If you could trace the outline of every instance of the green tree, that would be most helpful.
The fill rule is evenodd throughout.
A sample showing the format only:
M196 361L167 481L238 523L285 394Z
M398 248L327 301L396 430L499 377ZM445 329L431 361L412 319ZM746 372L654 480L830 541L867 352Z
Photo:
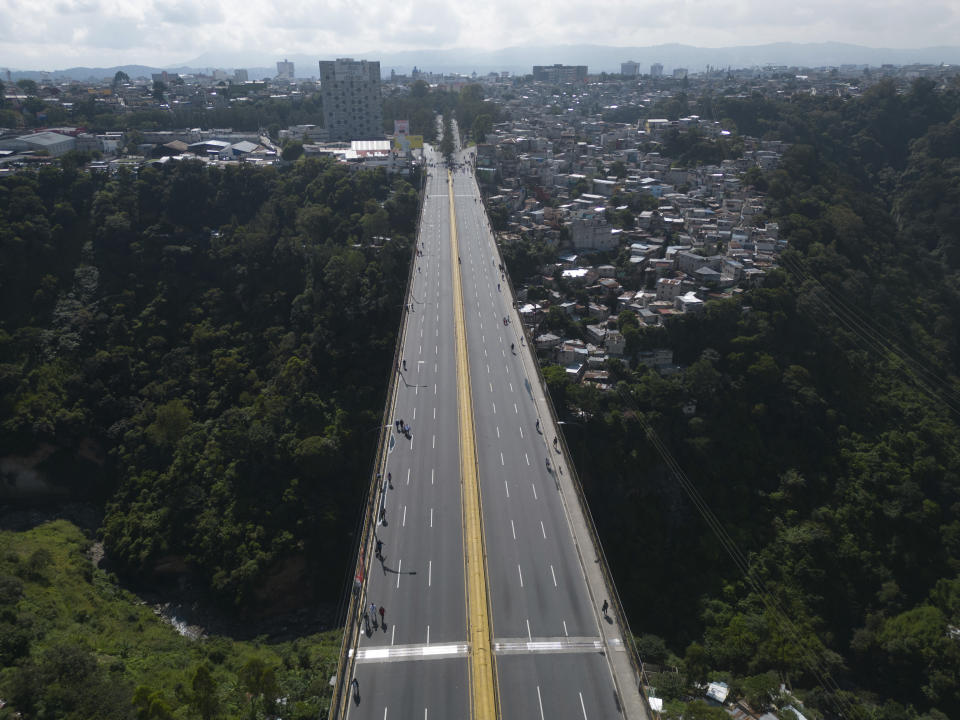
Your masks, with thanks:
M153 423L146 428L146 432L153 442L160 446L166 447L174 445L185 433L192 423L192 412L180 398L176 398L157 408L156 417Z
M260 658L251 658L243 665L238 674L238 678L240 685L249 695L251 699L251 705L262 699L264 709L268 712L273 707L277 690L275 670Z
M133 705L136 710L137 720L173 720L173 712L160 691L154 691L144 686L138 686L133 695Z
M286 144L281 153L281 158L287 162L293 162L302 156L304 152L303 142L294 141Z
M38 92L38 85L34 80L26 78L22 78L15 83L23 93L29 96L36 96Z
M383 237L389 232L390 224L390 219L386 210L382 207L377 206L375 210L365 213L361 219L361 225L363 229L364 239L369 240L375 237Z
M220 707L217 684L207 664L201 664L195 669L191 682L191 691L190 704L204 720L211 720L218 715Z
M471 127L471 136L475 142L480 143L485 142L486 137L492 130L492 119L490 115L485 113L476 116Z

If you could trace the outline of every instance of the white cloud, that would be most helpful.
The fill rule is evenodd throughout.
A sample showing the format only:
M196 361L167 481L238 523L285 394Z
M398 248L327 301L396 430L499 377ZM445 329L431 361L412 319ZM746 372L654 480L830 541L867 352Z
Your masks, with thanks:
M197 2L193 0L155 0L152 4L152 12L160 22L172 25L185 26L192 28L202 28L207 25L220 23L226 18L219 3L215 0L203 2Z
M263 64L263 58L299 55L346 55L403 49L457 47L492 48L590 43L606 45L633 46L680 43L712 47L761 44L780 41L808 42L837 41L880 47L921 47L958 44L960 36L960 4L954 0L673 0L593 0L586 4L569 0L486 0L473 4L428 0L417 3L377 0L262 0L250 6L221 0L57 0L44 11L30 0L0 0L0 67L54 69L80 64L102 66L121 63L164 65L180 63L200 55L251 58L246 64Z

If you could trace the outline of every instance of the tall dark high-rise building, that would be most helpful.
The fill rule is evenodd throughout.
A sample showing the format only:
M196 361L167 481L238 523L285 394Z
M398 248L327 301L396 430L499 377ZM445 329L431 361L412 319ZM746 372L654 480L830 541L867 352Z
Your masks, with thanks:
M285 59L285 60L276 62L277 68L277 79L291 81L295 78L295 70L294 63Z
M379 61L354 60L350 57L332 61L319 61L320 85L325 125L331 141L382 139L384 135L382 115L382 105L380 67Z

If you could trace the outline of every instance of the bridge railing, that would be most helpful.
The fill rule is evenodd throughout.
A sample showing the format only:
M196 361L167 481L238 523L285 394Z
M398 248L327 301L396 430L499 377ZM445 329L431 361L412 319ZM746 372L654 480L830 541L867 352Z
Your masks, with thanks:
M344 717L350 695L349 686L354 674L367 581L367 563L374 546L374 536L377 519L378 499L383 489L384 473L392 424L391 418L393 407L392 399L397 389L405 333L408 316L407 303L412 296L411 291L416 263L416 253L419 246L419 229L422 223L427 178L428 174L425 167L421 180L417 232L414 237L411 260L403 296L404 302L392 363L390 367L379 438L370 473L370 481L366 502L358 522L360 538L352 567L352 576L348 580L345 600L340 603L346 606L342 644L330 707L329 720L337 720ZM361 578L358 586L356 578Z
M598 564L602 572L614 615L620 625L626 647L634 672L636 684L649 714L651 710L645 687L648 683L638 649L620 598L586 497L569 448L563 432L559 430L558 435L571 477L571 484L574 488L594 547L598 555ZM534 339L525 324L521 322L522 331L535 359L536 376L541 388L553 425L559 429L560 422L547 385L540 368ZM494 232L494 242L499 260L503 265L505 279L509 286L512 299L517 296Z

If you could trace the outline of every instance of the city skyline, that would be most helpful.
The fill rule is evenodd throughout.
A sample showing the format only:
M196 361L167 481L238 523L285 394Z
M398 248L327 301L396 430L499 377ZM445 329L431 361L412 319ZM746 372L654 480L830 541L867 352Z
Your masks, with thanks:
M878 48L921 48L955 44L960 34L960 7L936 0L832 3L820 0L799 4L776 1L734 0L714 4L691 0L659 5L645 0L597 0L585 14L581 6L538 0L519 5L498 0L467 7L428 2L414 8L370 0L361 7L344 1L268 3L255 14L238 13L223 0L157 2L153 0L57 0L50 13L31 12L25 0L0 0L0 68L51 70L77 66L108 66L130 64L169 66L191 63L200 54L227 60L236 66L270 64L288 55L315 54L366 57L385 52L457 48L533 47L547 37L552 45L585 44L628 46L681 43L713 48L781 42L843 42Z

